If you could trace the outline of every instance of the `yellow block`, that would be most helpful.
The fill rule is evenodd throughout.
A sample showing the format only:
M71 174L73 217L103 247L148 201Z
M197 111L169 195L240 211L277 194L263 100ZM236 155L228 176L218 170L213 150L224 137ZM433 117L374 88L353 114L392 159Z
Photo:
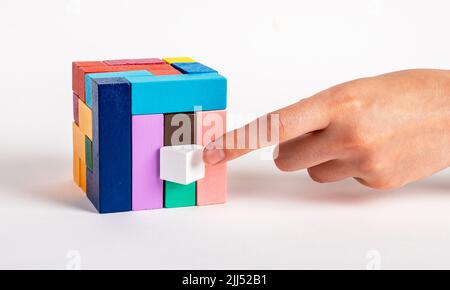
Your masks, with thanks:
M168 58L163 58L164 61L169 64L176 63L186 63L197 62L191 58L187 57L170 57Z
M83 163L85 163L85 136L81 130L76 124L77 123L73 123L73 147L74 155L78 156L79 160L80 158Z
M79 186L81 186L80 179L80 159L74 151L73 156L73 179L75 183Z
M79 111L79 127L82 132L92 140L92 110L80 99L78 100L79 104L78 103Z
M86 189L86 164L82 162L80 162L80 186L84 193L85 191L85 194L87 190Z

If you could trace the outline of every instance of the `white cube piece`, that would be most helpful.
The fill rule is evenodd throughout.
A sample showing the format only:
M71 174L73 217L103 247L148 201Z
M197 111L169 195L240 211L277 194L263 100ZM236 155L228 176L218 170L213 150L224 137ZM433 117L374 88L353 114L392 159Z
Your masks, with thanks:
M203 159L203 146L199 145L179 145L177 146L165 146L160 149L160 179L186 185L201 179L205 177L205 165Z

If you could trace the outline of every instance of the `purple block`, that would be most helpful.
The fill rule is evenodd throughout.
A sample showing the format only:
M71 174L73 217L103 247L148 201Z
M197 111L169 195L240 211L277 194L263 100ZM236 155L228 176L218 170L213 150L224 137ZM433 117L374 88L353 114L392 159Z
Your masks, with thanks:
M156 114L154 115L148 115L132 116L132 207L133 211L163 208L163 182L160 178L159 166L160 160L159 153L160 149L163 145L164 137L164 114Z
M78 99L79 99L77 95L75 94L73 94L73 115L74 121L78 126L79 124L79 106Z

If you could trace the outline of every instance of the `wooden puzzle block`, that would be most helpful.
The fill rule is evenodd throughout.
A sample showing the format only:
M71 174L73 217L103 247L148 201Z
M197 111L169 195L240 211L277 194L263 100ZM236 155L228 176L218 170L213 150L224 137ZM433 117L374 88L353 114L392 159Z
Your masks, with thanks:
M92 147L92 142L86 135L85 138L85 152L86 158L85 156L86 163L86 167L90 170L92 171L93 169L93 164Z
M81 131L81 132L92 140L92 111L85 103L80 100L78 100L79 104L78 103L79 115L79 127Z
M72 65L72 89L74 93L78 95L79 93L79 84L78 79L79 71L81 67L99 67L106 66L106 64L100 61L80 61L78 62L73 62Z
M141 210L161 208L163 207L164 186L163 182L160 178L159 169L160 160L159 151L163 145L164 125L164 116L160 114L153 115L132 116L132 155L133 159L132 168L132 210Z
M205 165L203 161L203 146L194 144L189 145L167 146L160 148L160 178L163 180L173 182L184 185L190 184L204 177L205 173Z
M165 194L164 207L167 208L183 207L196 206L196 183L194 182L188 185L183 185L176 183L166 181L165 184Z
M195 113L179 113L177 114L164 114L164 146L186 145L190 145L195 143ZM189 192L189 190L185 190L184 187L189 187L188 183L194 182L194 180L187 182L185 178L180 185L176 186L172 186L172 191L177 189L184 192L185 191ZM179 195L173 192L171 194L164 196L174 199ZM184 167L180 168L176 168L182 171L187 169ZM175 200L173 200L168 204L175 202ZM175 181L175 179L168 179L172 181ZM165 164L165 160L161 165ZM169 181L163 181L166 183Z
M183 74L181 75L155 76L145 77L126 77L132 83L132 115L138 115L186 112L195 111L199 106L204 110L221 110L226 108L227 80L218 74L196 74L188 75Z
M74 123L72 124L73 138L73 150L76 155L80 158L83 163L85 163L85 136L78 126Z
M197 182L197 205L207 205L225 203L227 196L227 163L217 165L206 165L205 170L205 177ZM196 112L196 124L197 144L205 146L209 143L222 135L226 132L226 111L222 110L223 111Z
M195 134L195 113L179 113L177 114L164 114L164 146L187 145L196 143Z
M175 75L182 74L181 72L176 69L172 66L168 64L164 63L165 64L160 64L151 66L149 69L149 70L152 74L156 76L165 75Z
M102 61L106 64L111 66L124 65L143 65L158 64L162 64L165 62L164 61L158 58L145 58L141 59L132 59L112 60L108 60Z
M76 62L72 63L73 113L73 178L76 184L86 192L89 199L100 213L110 213L137 210L205 205L225 202L227 193L226 165L211 166L205 165L202 158L203 146L225 132L226 126L226 108L227 80L215 70L187 57L173 57L161 59L155 58Z
M190 74L209 73L217 73L217 71L212 69L211 68L197 62L193 62L195 63L173 63L172 66L178 70L185 74Z
M131 137L132 133L131 122L131 87L128 81L123 78L109 78L93 80L93 171L87 170L87 195L91 201L100 213L107 213L129 211L132 209L132 167Z
M75 124L79 125L79 111L78 100L79 100L77 95L75 94L73 94L73 117Z
M168 58L163 58L164 61L169 64L176 63L185 63L196 62L196 61L189 57L166 57Z
M80 161L80 187L86 194L87 190L87 183L86 177L87 169L86 164Z
M74 150L73 155L73 179L76 184L80 187L81 186L80 177L80 163L81 163L80 159Z
M85 102L88 107L92 108L92 80L94 79L107 78L116 78L121 77L125 78L128 76L149 76L153 75L148 71L144 70L141 70L137 71L132 71L116 72L98 73L94 73L85 75Z
M78 72L77 78L79 91L78 94L79 98L85 103L85 75L88 74L95 73L118 72L128 71L147 70L153 66L151 65L137 65L115 66L111 66L103 65L105 66L93 67L79 67Z

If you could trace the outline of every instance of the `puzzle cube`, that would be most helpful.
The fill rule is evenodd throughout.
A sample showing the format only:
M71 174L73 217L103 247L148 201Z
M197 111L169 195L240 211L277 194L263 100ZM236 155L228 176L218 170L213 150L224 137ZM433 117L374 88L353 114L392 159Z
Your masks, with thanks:
M226 132L226 112L227 80L215 70L187 57L157 58L72 62L73 114L73 176L75 183L85 191L89 199L100 213L107 213L225 203L227 194L226 165L213 166L204 166L202 159L202 147Z

